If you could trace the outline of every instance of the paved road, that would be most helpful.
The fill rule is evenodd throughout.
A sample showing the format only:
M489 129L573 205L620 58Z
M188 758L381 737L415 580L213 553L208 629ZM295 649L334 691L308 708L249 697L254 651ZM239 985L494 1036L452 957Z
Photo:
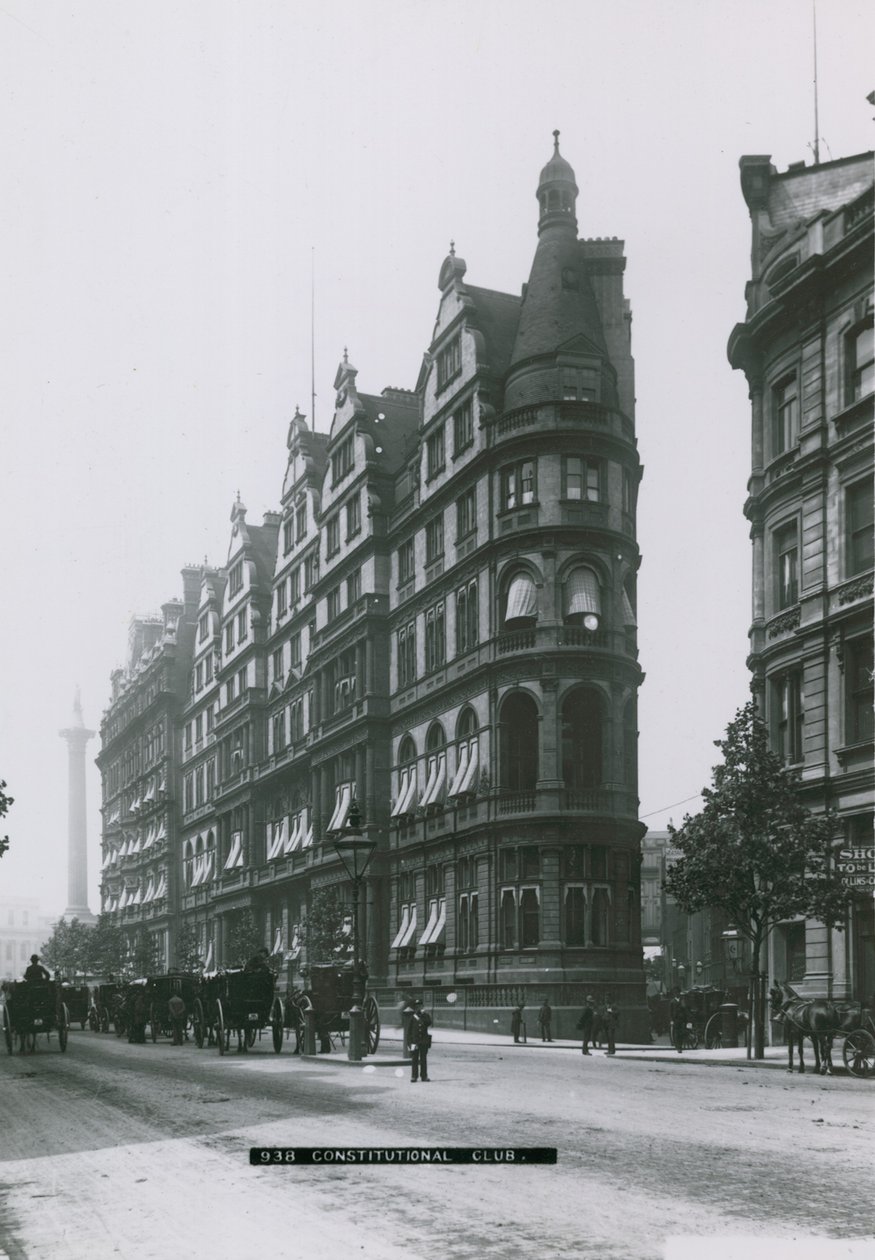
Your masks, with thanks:
M166 1257L169 1249L214 1260L259 1253L310 1260L351 1255L373 1260L512 1258L630 1260L719 1255L718 1236L757 1235L772 1259L785 1253L767 1238L871 1239L874 1192L871 1083L845 1078L800 1077L743 1066L705 1068L695 1063L626 1061L533 1047L441 1045L437 1029L431 1083L411 1085L404 1067L358 1067L274 1055L265 1040L247 1056L159 1044L133 1047L112 1037L73 1031L66 1056L42 1046L34 1056L1 1057L0 1249L12 1258ZM250 1145L342 1146L556 1146L557 1166L250 1168L247 1155ZM705 1234L712 1240L687 1252L669 1238ZM859 1242L841 1256L872 1255ZM817 1257L834 1254L823 1240Z

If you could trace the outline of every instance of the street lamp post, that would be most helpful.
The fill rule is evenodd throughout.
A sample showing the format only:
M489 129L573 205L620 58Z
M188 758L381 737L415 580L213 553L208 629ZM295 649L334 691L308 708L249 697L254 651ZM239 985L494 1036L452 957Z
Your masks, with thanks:
M354 797L349 808L345 826L334 836L334 847L352 883L353 897L353 973L352 1002L349 1013L348 1059L359 1062L363 1056L363 1016L364 984L366 969L360 957L359 924L359 903L361 887L367 867L377 846L377 840L365 835L357 802Z

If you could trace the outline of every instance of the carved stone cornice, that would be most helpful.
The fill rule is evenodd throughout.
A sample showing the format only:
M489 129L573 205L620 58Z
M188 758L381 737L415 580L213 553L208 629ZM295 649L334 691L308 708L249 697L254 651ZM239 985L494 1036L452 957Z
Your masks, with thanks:
M873 581L873 575L869 574L844 585L837 591L837 600L840 605L848 604L860 599L872 596L875 588L875 581Z
M801 618L800 609L797 607L770 621L767 631L768 638L773 639L783 634L793 632L799 627Z

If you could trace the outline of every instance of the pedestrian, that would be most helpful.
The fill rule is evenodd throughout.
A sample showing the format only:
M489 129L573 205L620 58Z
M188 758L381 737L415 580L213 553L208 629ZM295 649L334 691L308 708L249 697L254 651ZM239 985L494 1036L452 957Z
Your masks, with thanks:
M245 964L244 971L249 972L261 972L270 971L269 961L270 955L267 948L261 948Z
M172 1044L177 1045L182 1045L184 1041L187 1013L185 1002L179 993L173 993L168 1002L168 1012L172 1035Z
M588 995L580 1017L577 1023L577 1030L581 1031L582 1035L582 1055L590 1055L589 1044L592 1033L595 1014L594 1005L594 999L592 995Z
M612 1055L616 1054L615 1039L619 1016L619 1011L612 1001L609 1001L605 1007L603 1019L607 1043L606 1055Z
M50 981L51 977L49 971L40 963L39 956L35 954L30 957L30 964L26 969L24 973L24 980L30 982L37 982Z
M542 1041L549 1042L553 1041L551 1033L552 1009L550 1005L549 1000L545 998L538 1012L538 1022L540 1027L541 1037Z
M432 1021L431 1017L423 1008L422 1000L418 998L407 1006L402 1014L408 1017L407 1028L407 1045L411 1053L411 1083L416 1083L420 1078L424 1083L429 1081L427 1062L428 1051L433 1040L429 1030Z
M525 1023L523 1017L524 1003L520 1002L513 1010L511 1016L511 1031L514 1043L518 1044L525 1040Z
M689 1013L683 997L678 991L671 1003L671 1039L678 1053L682 1053L687 1035L687 1026L689 1019Z

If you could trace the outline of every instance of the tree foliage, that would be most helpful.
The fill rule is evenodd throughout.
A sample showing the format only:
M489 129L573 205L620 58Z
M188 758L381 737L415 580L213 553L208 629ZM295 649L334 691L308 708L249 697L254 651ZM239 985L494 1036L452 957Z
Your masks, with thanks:
M175 966L180 969L189 972L195 971L202 967L203 961L201 957L198 935L196 929L189 923L183 923L177 934L175 948Z
M351 913L348 901L338 886L312 890L308 911L299 927L299 934L306 947L308 963L320 963L335 962L339 959L344 960L350 955L352 941L345 928Z
M751 701L738 711L723 740L715 741L724 758L712 771L712 787L703 790L704 808L694 817L686 816L680 829L668 826L673 843L683 856L667 871L666 890L687 914L707 907L723 909L739 932L750 941L755 968L776 923L802 914L831 926L842 927L849 899L833 861L834 821L830 815L813 816L801 801L799 776L788 770L770 747L767 729Z
M244 909L234 915L227 938L227 956L234 965L242 965L260 949L264 946L263 937L252 910Z
M75 917L68 922L65 917L61 917L54 926L52 934L42 947L41 960L45 966L54 972L60 972L63 978L72 979L78 975L85 975L90 969L90 938L92 929Z
M0 819L4 818L8 813L9 809L14 803L14 798L6 794L5 790L7 786L6 781L0 780ZM9 838L6 834L5 836L0 837L0 858L9 849Z

